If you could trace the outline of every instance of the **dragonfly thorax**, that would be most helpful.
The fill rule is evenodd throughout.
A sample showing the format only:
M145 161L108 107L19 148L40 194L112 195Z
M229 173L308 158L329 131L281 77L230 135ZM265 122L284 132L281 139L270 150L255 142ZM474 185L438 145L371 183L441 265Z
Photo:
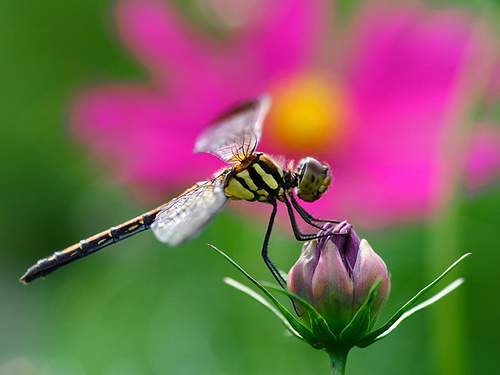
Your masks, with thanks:
M262 202L283 201L285 192L297 186L297 180L293 178L290 172L284 170L279 163L263 153L254 153L233 167L226 177L224 190L226 195L229 199L236 200L258 201Z

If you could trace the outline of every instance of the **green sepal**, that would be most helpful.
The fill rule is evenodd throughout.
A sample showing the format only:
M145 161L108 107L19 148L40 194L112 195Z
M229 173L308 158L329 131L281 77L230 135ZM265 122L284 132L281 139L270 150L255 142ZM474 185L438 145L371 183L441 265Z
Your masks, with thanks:
M225 277L223 280L225 283L239 290L248 295L267 308L272 312L279 318L290 333L294 336L306 342L307 342L301 334L297 331L277 308L271 303L262 296L255 291L251 289L245 285L229 277Z
M287 328L294 336L299 337L314 347L318 347L318 343L316 338L309 328L304 325L287 310L266 288L252 277L233 260L226 254L214 246L209 244L210 248L211 247L221 255L243 274L246 278L252 282L256 287L260 289L276 308L282 316L289 324L284 324ZM238 289L246 293L260 302L265 306L270 308L258 298L246 288L242 288L238 287ZM283 320L272 308L271 310L283 321ZM242 284L235 282L243 287L245 287ZM289 327L293 328L294 332Z
M326 321L317 311L312 305L300 297L289 291L274 285L264 282L262 283L268 288L285 295L294 301L300 304L302 308L306 311L310 320L310 324L311 330L315 337L318 342L321 343L320 347L324 347L326 345L338 342L338 336L332 333ZM319 347L313 345L315 348Z
M372 306L376 299L377 293L382 281L381 279L378 279L371 288L365 301L358 311L356 313L348 325L344 328L340 334L340 339L342 343L347 342L355 344L362 338L363 338L372 326L373 318L371 312Z
M395 328L404 320L416 312L436 302L454 290L465 281L462 279L458 279L449 285L440 292L423 302L415 306L417 302L420 298L440 281L465 258L471 255L471 253L467 253L462 256L449 267L439 276L433 281L421 290L398 310L384 325L365 336L357 345L359 347L365 347L384 337Z

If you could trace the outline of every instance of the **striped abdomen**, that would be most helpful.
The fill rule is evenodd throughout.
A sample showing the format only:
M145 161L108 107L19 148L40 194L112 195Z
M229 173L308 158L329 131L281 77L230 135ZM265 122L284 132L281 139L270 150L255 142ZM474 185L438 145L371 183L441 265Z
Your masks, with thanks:
M30 268L21 279L22 282L27 283L35 279L49 274L66 264L86 256L116 242L126 238L149 228L154 220L157 214L163 206L157 208L126 222L81 241L78 243L66 248L38 261L35 265Z
M280 165L269 157L263 154L254 154L235 167L226 179L225 192L230 199L237 200L268 202L275 200L281 200L285 190L289 188L285 183L285 175L286 173Z

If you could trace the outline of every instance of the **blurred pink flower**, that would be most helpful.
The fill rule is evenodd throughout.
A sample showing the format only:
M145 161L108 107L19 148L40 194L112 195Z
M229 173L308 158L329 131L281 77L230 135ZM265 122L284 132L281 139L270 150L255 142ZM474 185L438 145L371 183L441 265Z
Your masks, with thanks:
M265 127L263 140L258 150L294 158L310 155L329 163L336 178L329 193L313 207L314 214L349 220L357 225L373 227L397 221L426 218L443 200L442 193L452 181L442 151L453 147L473 186L488 181L500 170L500 137L475 136L469 114L485 88L497 49L482 24L459 10L431 10L418 3L392 4L364 2L359 8L348 30L334 29L329 1L276 0L272 1L255 1L251 7L227 6L241 1L210 0L214 14L228 21L224 33L216 37L190 23L168 2L156 0L120 0L116 9L119 34L138 60L147 67L150 77L149 84L111 84L89 89L78 98L72 113L75 133L99 159L111 165L120 181L136 188L153 200L179 192L199 180L207 178L223 164L208 155L192 155L195 138L207 123L229 104L268 92L272 94L274 104ZM480 134L500 133L490 126Z

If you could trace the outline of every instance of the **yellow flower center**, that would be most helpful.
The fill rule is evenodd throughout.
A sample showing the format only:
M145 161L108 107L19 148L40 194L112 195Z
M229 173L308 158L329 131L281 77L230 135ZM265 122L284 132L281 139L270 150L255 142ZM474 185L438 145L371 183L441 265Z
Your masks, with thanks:
M316 72L298 76L279 82L272 86L273 105L269 115L269 121L265 128L266 133L265 137L280 149L290 153L316 155L328 150L335 149L344 136L346 128L345 124L348 114L346 94L339 83L330 76Z

